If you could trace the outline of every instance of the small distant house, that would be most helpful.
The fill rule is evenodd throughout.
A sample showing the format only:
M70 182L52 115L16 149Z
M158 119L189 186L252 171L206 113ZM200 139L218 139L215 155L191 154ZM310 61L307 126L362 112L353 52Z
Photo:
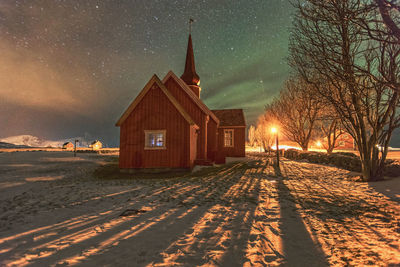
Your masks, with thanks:
M74 144L71 142L67 142L63 144L62 149L65 149L70 150L74 149Z
M336 148L334 149L350 150L354 150L355 148L355 143L353 138L349 133L345 132L346 133L341 134L336 141Z
M355 150L356 148L355 142L353 137L348 133L346 132L344 132L338 136L335 142L335 150ZM319 144L320 147L327 147L328 145L327 137L322 140L322 143Z
M123 114L116 124L120 129L120 148L119 167L123 170L147 168L191 168L195 165L211 165L215 163L225 163L225 157L245 157L245 121L242 109L210 110L200 98L200 78L196 72L191 34L189 36L184 73L179 79L171 70L161 81L155 74L149 81Z
M94 141L88 146L94 150L98 150L102 148L102 143L100 141L96 140Z

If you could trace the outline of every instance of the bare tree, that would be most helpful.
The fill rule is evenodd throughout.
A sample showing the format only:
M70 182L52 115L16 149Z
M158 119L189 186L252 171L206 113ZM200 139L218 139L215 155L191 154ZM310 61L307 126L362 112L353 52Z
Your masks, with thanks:
M248 133L248 138L250 147L253 147L256 141L255 130L255 128L252 124L249 128Z
M337 146L337 140L344 132L341 122L341 120L337 117L334 109L327 107L323 107L320 111L318 118L316 129L316 133L315 136L320 136L323 140L322 145L329 155L330 155Z
M371 39L365 31L359 22L369 20L376 10L365 8L364 1L360 0L336 0L330 1L310 0L305 3L298 1L295 5L297 12L294 22L290 45L290 61L292 66L308 83L312 84L319 94L332 105L336 113L340 118L344 128L355 140L362 164L362 175L365 180L378 180L383 178L383 170L389 142L394 129L399 127L400 118L398 112L399 102L399 68L399 46L389 34L386 42ZM381 156L378 147L382 147Z
M314 94L310 94L310 85L306 83L303 79L296 77L288 80L285 85L285 89L280 93L279 98L274 99L272 103L266 106L266 114L270 114L275 120L279 122L280 128L284 135L290 140L297 143L304 151L308 150L309 143L311 139L318 113L321 106L318 99Z
M265 114L263 114L258 118L257 125L255 132L255 138L258 145L262 147L264 151L264 152L268 152L271 148L274 139L272 134L271 131L271 126L275 124L272 119L272 118Z
M390 31L390 33L394 35L397 39L397 41L400 41L400 27L398 23L398 14L392 14L395 12L399 13L400 11L400 4L399 4L395 2L399 2L396 0L375 0L375 2L378 7L381 16L384 23ZM397 23L395 22L397 19Z

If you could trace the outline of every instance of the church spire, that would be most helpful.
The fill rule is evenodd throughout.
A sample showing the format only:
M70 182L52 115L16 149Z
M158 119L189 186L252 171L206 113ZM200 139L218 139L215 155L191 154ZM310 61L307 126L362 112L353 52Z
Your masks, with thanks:
M199 86L200 82L200 78L196 72L195 68L195 64L193 48L191 34L191 25L194 19L190 19L189 22L189 36L187 50L186 60L184 73L182 74L181 78L199 97L200 93L200 89L201 90Z
M186 59L185 68L184 72L181 77L188 85L198 85L200 79L196 72L195 68L195 64L193 48L191 34L189 34L189 37L187 51Z

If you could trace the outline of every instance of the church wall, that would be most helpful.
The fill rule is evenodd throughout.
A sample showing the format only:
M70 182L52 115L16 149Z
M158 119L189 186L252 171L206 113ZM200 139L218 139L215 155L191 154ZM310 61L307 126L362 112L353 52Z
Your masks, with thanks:
M201 127L205 124L206 116L181 87L171 78L165 82L165 87L169 90L174 97L181 105L198 126ZM206 147L206 142L207 144L206 137L207 131L200 129L197 139L197 159L205 159L207 156L204 147Z
M194 161L196 160L197 156L197 145L198 129L193 126L191 126L190 131L190 160L189 160L191 169L193 166L194 168Z
M210 119L208 123L207 132L207 138L208 136L207 143L207 158L212 161L215 161L216 157L217 149L217 136L218 132L217 128L217 124L214 120Z
M234 128L218 128L218 149L216 163L225 163L225 157L245 157L245 127L238 127ZM224 129L233 129L234 131L234 146L232 147L225 147L224 144Z
M195 142L195 131L182 116L157 85L152 87L121 126L120 133L120 159L119 164L120 168L190 168L193 164L193 160L191 154L190 142ZM145 150L145 135L144 130L166 130L166 149Z

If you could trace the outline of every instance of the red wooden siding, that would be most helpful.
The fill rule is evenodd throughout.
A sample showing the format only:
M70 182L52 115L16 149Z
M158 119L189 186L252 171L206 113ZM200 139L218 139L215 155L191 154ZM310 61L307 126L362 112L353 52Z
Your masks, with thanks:
M238 127L236 128L218 128L218 149L217 154L216 163L225 163L225 157L245 157L245 127ZM234 146L232 147L225 147L224 144L224 130L226 129L233 129L234 131Z
M215 161L216 160L217 146L217 124L214 120L210 119L207 126L207 138L208 136L207 143L208 147L207 148L207 158L211 160L211 161Z
M191 127L190 132L190 166L191 168L194 167L194 161L196 160L197 154L197 143L198 129L194 128L196 127Z
M343 134L339 136L340 137L336 140L336 144L338 146L334 149L355 149L354 141L353 137L349 134L347 133L343 133Z
M206 159L207 155L207 142L206 121L208 116L201 111L201 110L193 101L181 87L171 77L170 79L164 83L166 87L171 93L173 96L180 104L200 128L200 130L197 139L197 159Z
M193 149L189 146L194 146L196 139L195 129L186 121L157 85L153 85L153 89L150 89L126 120L122 123L120 131L120 160L119 164L120 168L189 168L193 166ZM166 149L158 150L145 150L145 137L144 130L166 130Z

